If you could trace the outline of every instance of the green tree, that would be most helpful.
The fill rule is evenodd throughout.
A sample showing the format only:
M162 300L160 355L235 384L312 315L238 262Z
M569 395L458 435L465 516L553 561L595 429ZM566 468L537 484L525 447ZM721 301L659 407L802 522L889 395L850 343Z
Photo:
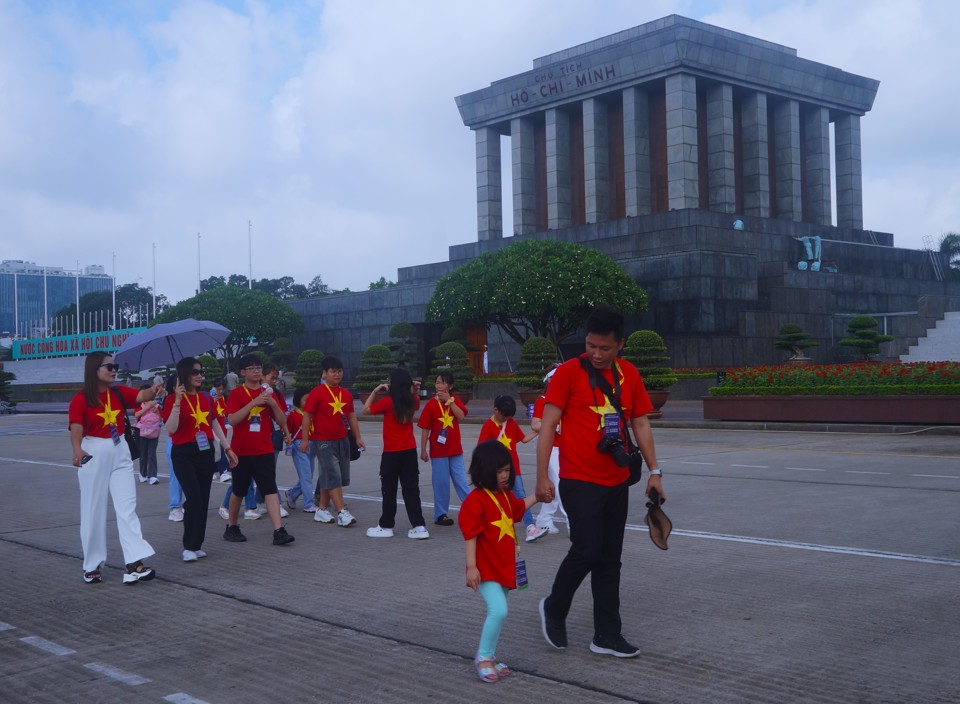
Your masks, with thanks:
M369 285L369 290L380 290L388 288L394 287L398 284L396 282L390 281L381 276L379 280L375 282L371 282Z
M557 361L557 348L550 340L540 337L531 337L522 344L515 383L525 388L534 389L545 389L544 377L550 366Z
M870 315L860 315L852 318L847 327L848 337L840 340L840 345L856 349L860 354L862 360L867 361L872 354L878 354L880 351L879 344L895 340L893 336L880 333L877 329L879 322Z
M367 392L371 391L378 385L386 381L391 371L395 369L397 364L390 349L386 345L374 344L367 347L361 355L358 374L353 387L358 391Z
M303 321L291 308L265 293L229 285L198 294L170 308L157 318L157 322L162 323L191 318L216 322L233 331L222 347L223 355L231 365L233 360L243 355L255 344L268 345L280 337L288 337L303 330Z
M456 342L446 342L433 349L434 359L434 366L431 370L431 377L435 378L440 371L448 370L454 375L454 386L461 391L467 391L471 389L474 383L472 369L469 364L468 353L464 346Z
M12 386L9 382L16 378L13 373L4 371L0 368L0 400L8 400L10 395L12 392Z
M148 325L153 313L153 293L151 287L142 287L134 283L118 286L115 291L117 320L116 328L121 329ZM95 332L108 329L112 320L114 300L114 295L110 290L87 293L80 297L81 325L81 332ZM57 334L76 334L76 303L71 303L55 312L54 316ZM156 305L158 315L171 306L164 294L157 294Z
M404 366L414 376L419 375L422 365L422 360L420 340L416 326L408 322L402 321L390 327L389 334L391 339L387 341L386 345L394 356L396 366Z
M297 359L296 366L296 388L302 388L311 389L320 384L322 373L321 363L325 356L323 352L313 349L306 349L300 353Z
M209 354L201 354L197 358L206 373L203 379L202 389L209 391L212 387L213 383L217 378L222 376L223 372L220 360L213 355Z
M498 326L520 345L531 336L545 337L557 345L581 327L592 309L602 303L608 303L626 314L647 309L647 294L614 261L599 251L576 244L546 240L529 240L477 257L440 279L427 306L427 320L461 325Z
M277 339L271 344L270 354L271 360L282 369L292 369L296 360L296 355L293 350L293 345L291 339L287 337L282 337Z
M960 234L953 232L942 234L939 244L939 251L943 254L947 255L950 272L950 277L956 280L960 280Z
M221 276L212 276L200 281L200 292L207 291L227 285L225 277Z
M316 275L307 286L307 296L320 296L329 295L331 292L328 285L324 284L320 275Z
M622 354L623 358L636 366L642 377L645 387L652 390L664 389L676 383L677 379L669 365L669 358L666 353L667 349L661 336L654 331L646 330L639 330L631 334L628 338Z
M774 344L776 349L793 353L790 359L806 359L803 350L819 345L816 341L810 340L811 334L804 331L798 324L788 323L782 326L779 331L779 335Z

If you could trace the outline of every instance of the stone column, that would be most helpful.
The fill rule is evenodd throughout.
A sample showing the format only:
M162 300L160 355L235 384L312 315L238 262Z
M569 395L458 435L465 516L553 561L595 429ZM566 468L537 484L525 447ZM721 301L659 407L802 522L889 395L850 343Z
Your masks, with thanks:
M831 206L829 115L829 109L822 107L814 107L804 111L803 117L804 129L804 144L806 159L806 184L803 196L805 217L811 224L830 225L832 221Z
M746 95L742 101L741 110L743 173L743 194L744 214L752 216L770 217L769 160L767 97L764 93L754 92Z
M860 116L852 114L844 114L835 121L835 150L836 172L837 226L846 228L863 229L862 182Z
M585 219L588 224L610 220L611 187L610 180L608 118L608 110L606 104L595 98L583 100L584 177L585 209Z
M478 214L478 241L501 239L503 235L502 212L502 186L500 140L500 134L496 129L488 128L476 129L477 208Z
M708 87L706 95L706 119L708 166L709 206L711 211L726 213L736 213L734 125L734 112L732 86L727 83Z
M513 118L511 122L512 182L513 204L513 234L529 234L536 231L536 197L535 148L535 131L533 122L528 118Z
M649 100L646 91L637 87L631 87L623 91L625 210L627 217L651 214L649 115Z
M550 108L545 111L546 150L547 203L548 230L572 226L572 208L570 142L570 122L568 114L557 108Z
M778 218L787 220L802 221L801 175L800 116L799 102L792 100L783 100L774 105L775 157L775 171L777 210Z
M699 208L698 158L696 80L694 76L687 74L674 74L667 77L665 82L668 201L669 210Z

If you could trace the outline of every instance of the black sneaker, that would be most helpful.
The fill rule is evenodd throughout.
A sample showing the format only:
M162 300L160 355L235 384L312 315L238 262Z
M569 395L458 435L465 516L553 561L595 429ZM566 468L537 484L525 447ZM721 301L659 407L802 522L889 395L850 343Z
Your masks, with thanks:
M274 531L273 536L273 545L285 545L294 542L295 538L287 533L286 528L282 526Z
M454 525L454 520L450 518L445 514L443 514L435 520L435 524L441 526L450 526Z
M557 649L564 649L567 645L567 636L564 620L551 617L545 613L545 606L546 596L539 603L539 611L541 619L542 630L545 640L553 647Z
M620 633L615 636L595 636L589 647L592 652L600 654L605 654L620 658L630 658L638 656L639 649L626 641Z
M229 542L246 542L247 538L241 532L238 525L227 525L223 537Z

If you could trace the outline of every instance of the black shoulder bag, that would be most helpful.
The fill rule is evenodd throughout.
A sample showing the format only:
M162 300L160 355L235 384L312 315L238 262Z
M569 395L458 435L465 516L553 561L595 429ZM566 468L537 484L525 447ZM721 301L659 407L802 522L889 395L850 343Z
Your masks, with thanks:
M124 437L128 446L132 460L138 460L140 456L139 445L139 441L134 437L129 415L121 394L112 388L110 390L117 396L123 409L125 424L124 433Z
M641 480L642 476L643 459L638 447L633 441L630 428L620 403L619 394L620 385L615 366L613 371L615 389L611 388L605 377L596 370L585 357L579 357L581 365L587 374L592 389L598 389L609 398L611 403L619 414L627 447L629 477L627 481L627 486L633 486Z

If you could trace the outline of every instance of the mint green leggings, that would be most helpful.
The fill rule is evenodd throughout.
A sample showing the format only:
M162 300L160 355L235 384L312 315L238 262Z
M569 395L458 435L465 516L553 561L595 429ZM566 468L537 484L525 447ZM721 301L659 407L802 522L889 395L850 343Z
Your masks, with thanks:
M478 661L494 659L496 649L503 623L508 613L507 598L508 589L494 581L484 581L479 584L479 591L487 603L487 613L482 630L477 655Z

